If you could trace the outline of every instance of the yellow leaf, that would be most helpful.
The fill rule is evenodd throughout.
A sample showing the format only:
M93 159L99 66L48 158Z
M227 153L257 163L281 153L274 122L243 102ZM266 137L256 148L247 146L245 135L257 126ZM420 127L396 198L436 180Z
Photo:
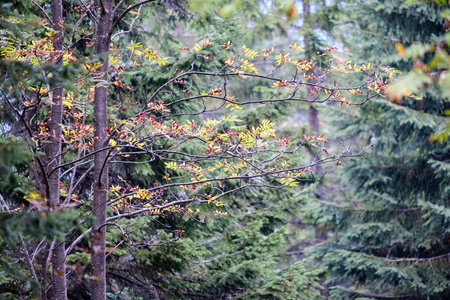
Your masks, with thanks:
M212 197L208 200L208 204L209 204L214 201L217 197L218 196L214 196Z
M41 199L43 198L43 194L39 193L36 191L32 191L28 196L24 196L23 198L28 201L36 200L37 199Z
M177 163L172 161L173 162L165 162L165 164L168 169L177 170L178 166Z
M401 43L396 43L395 46L400 55L403 57L406 55L406 51L403 45L399 44Z
M71 100L69 100L65 98L63 101L63 105L69 107L67 108L72 109L73 105L73 101Z

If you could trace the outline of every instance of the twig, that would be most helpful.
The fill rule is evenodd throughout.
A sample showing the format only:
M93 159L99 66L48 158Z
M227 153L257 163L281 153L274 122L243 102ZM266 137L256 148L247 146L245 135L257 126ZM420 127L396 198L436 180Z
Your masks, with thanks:
M38 7L49 21L51 25L53 24L52 20L47 13L43 7L39 5L36 1L32 0L29 0Z
M18 236L22 246L22 250L25 257L25 260L32 277L36 282L38 282L38 278L37 278L35 270L33 265L25 242L21 233L19 233Z
M158 0L145 0L140 2L129 6L115 21L111 27L111 30L109 34L111 36L116 27L120 21L124 18L126 14L132 10L134 8L142 5L147 3L156 1ZM118 7L114 10L114 14L116 11L116 9L120 8Z

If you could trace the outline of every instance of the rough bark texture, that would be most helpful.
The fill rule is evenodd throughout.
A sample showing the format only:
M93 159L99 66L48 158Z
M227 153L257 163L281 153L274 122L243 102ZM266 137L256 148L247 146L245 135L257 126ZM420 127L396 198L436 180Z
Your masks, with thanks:
M94 157L94 206L93 213L94 219L92 229L92 251L91 264L92 268L91 293L92 300L99 300L106 299L106 225L105 227L108 196L109 179L108 174L107 151L98 151L106 147L107 135L107 99L108 93L106 83L107 79L108 61L108 54L110 43L110 33L112 25L112 17L113 13L112 4L113 0L101 0L98 5L101 8L98 20L98 34L96 47L97 55L102 56L103 65L98 70L99 79L96 81L96 85L94 99L94 126L96 139L94 144L94 148L97 152Z
M46 150L47 160L47 171L49 175L52 172L48 179L47 195L49 202L50 210L54 211L56 207L60 204L60 193L59 189L60 175L59 167L61 159L61 126L63 114L63 88L60 84L53 89L51 112L50 131L49 144ZM67 299L66 279L65 268L65 244L56 242L52 254L51 260L52 264L52 286L51 299L63 300ZM53 46L56 54L55 59L57 58L56 65L63 65L63 30L62 23L63 17L62 0L52 0L51 5L53 28L56 33L54 36Z

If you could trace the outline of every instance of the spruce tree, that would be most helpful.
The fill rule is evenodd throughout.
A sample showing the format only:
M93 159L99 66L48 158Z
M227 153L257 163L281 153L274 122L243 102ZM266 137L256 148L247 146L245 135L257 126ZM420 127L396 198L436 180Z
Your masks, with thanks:
M445 33L443 7L435 3L416 2L408 5L403 1L373 1L355 2L351 1L342 6L346 16L338 27L353 62L368 61L400 69L406 74L400 85L405 91L392 91L391 99L374 99L359 109L334 107L335 115L334 125L343 139L353 137L352 144L344 146L356 149L370 139L375 129L376 145L372 153L356 160L348 160L339 175L340 180L336 185L345 192L331 195L320 200L311 200L304 210L304 217L312 223L325 225L328 230L329 240L313 247L308 250L315 262L327 267L331 298L342 299L368 298L407 299L446 299L450 292L449 234L450 212L449 192L450 178L448 135L448 109L450 105L448 89L439 79L434 79L435 73L446 74L449 66L433 64L439 55L448 57L448 44L443 37ZM422 100L409 97L406 88L417 91Z

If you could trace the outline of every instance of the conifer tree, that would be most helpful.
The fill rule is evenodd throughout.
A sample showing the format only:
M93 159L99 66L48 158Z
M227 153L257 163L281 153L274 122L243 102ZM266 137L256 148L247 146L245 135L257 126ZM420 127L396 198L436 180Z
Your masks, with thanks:
M445 299L450 292L449 243L449 192L450 178L448 136L448 111L450 105L447 86L442 81L448 71L446 63L436 64L436 57L448 57L448 44L444 38L445 30L443 12L443 7L435 3L416 2L408 5L403 1L374 1L354 2L350 1L343 8L347 16L338 27L344 38L344 42L351 55L352 64L365 60L401 69L405 74L400 84L392 89L390 99L375 99L359 110L337 107L333 108L337 113L334 124L342 137L354 137L351 144L344 145L343 153L358 149L358 145L371 137L374 124L376 128L376 145L372 154L357 160L350 160L342 170L340 188L345 191L340 195L332 195L321 201L311 200L304 210L304 217L311 222L321 224L327 227L330 239L309 249L312 259L328 268L328 280L331 284L330 297L338 299L372 298ZM417 91L423 99L404 98L410 91Z

